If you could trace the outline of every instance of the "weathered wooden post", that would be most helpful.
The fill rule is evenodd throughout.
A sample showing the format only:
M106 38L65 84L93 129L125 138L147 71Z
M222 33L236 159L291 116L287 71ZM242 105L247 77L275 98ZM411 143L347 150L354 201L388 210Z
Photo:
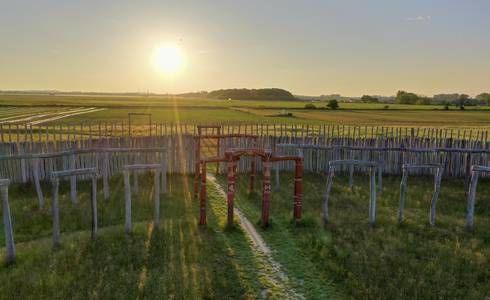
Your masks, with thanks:
M154 199L155 205L154 210L154 227L158 229L160 224L160 175L161 171L157 169L154 172Z
M8 187L11 182L7 179L0 179L0 190L2 199L3 213L3 219L5 234L6 256L6 263L9 264L15 262L15 247L11 217L9 202L8 195Z
M161 192L163 193L167 193L167 177L168 161L167 163L168 158L168 154L167 152L163 152L161 155L162 170L161 175Z
M323 214L324 222L328 224L329 218L329 197L333 181L334 173L334 168L330 167L328 171L326 187L326 190L324 196L323 210Z
M103 165L103 190L104 198L107 202L109 200L110 196L109 176L109 152L107 151L104 152Z
M370 179L370 196L369 217L369 224L374 225L376 217L376 168L374 167L369 167Z
M250 177L249 186L248 192L251 193L254 191L254 186L256 174L256 158L254 154L251 158L251 173Z
M59 182L59 178L57 177L53 177L51 178L52 182L52 206L53 228L53 247L58 247L60 244L60 231L59 210L59 202L58 198Z
M398 222L401 224L403 221L403 212L405 204L405 200L406 196L407 186L408 172L406 168L402 168L402 179L400 185L400 200L398 214Z
M303 159L302 157L296 160L295 170L294 189L294 208L293 217L296 221L297 220L301 219L302 207L302 188L303 166Z
M279 162L275 164L275 190L279 190L280 188L280 162Z
M131 194L130 181L129 170L124 169L123 173L124 179L125 199L125 232L129 234L131 231L132 226L131 221Z
M467 228L471 230L474 228L474 210L476 198L476 194L479 174L481 172L485 172L490 173L490 167L474 165L471 168L471 178L468 193L467 219L466 224L467 222Z
M206 162L203 162L199 165L201 165L202 171L202 176L200 176L201 183L200 184L200 191L199 195L200 199L200 220L199 224L202 225L206 225Z
M72 203L75 204L77 203L77 189L76 176L71 176L70 179L70 195ZM76 168L75 163L75 155L73 152L70 156L70 169L73 170Z
M92 174L91 183L92 181L91 188L91 203L92 217L91 236L92 240L95 240L96 238L98 225L97 222L97 176L95 172Z
M270 197L271 192L270 171L270 153L264 157L262 161L263 167L263 190L262 211L261 226L266 228L269 224Z
M227 217L228 225L231 226L233 225L233 212L234 205L235 183L236 179L235 170L235 166L236 162L232 154L228 154L227 173L228 184L227 195Z
M430 222L431 226L435 226L436 218L436 206L438 199L440 191L440 187L443 173L444 169L440 168L437 168L435 174L434 191L433 196L431 202L430 218Z
M431 226L435 226L436 216L436 207L440 191L440 186L444 170L444 166L439 164L427 164L417 165L404 164L402 167L402 179L400 185L400 200L398 212L398 222L401 224L403 221L404 208L406 199L407 187L407 183L408 175L410 170L421 169L435 169L434 178L434 190L431 202L429 222Z
M138 195L139 193L139 188L138 175L139 171L138 170L134 170L132 176L133 174L133 193L134 195Z
M33 176L36 192L38 199L39 207L42 209L44 206L44 199L42 190L40 185L39 172L39 158L35 157L33 159Z
M348 188L352 190L353 188L353 182L354 178L353 180L354 174L354 165L349 165L349 179L348 186L350 187Z

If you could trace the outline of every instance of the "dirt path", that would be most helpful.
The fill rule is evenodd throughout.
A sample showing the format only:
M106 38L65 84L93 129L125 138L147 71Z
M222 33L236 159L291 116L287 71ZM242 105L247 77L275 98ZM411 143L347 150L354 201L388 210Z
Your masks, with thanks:
M280 264L273 258L271 250L261 236L256 230L252 223L243 215L239 209L235 207L234 212L239 218L240 224L248 238L250 239L254 249L258 254L259 259L261 259L262 266L261 272L273 286L279 287L282 293L287 296L288 299L305 299L304 295L296 292L292 287L290 278L283 272ZM214 185L220 196L226 199L226 194L222 187L216 182L216 179L213 174L208 173L207 177L210 183ZM264 294L268 293L264 290Z

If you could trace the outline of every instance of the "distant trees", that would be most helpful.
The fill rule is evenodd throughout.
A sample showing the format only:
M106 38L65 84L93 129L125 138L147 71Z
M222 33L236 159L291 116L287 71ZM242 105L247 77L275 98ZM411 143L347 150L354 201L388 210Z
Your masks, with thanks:
M306 104L305 104L304 108L307 109L315 109L317 108L314 104L310 103Z
M289 91L283 89L275 88L265 88L263 89L222 89L209 92L207 95L208 98L221 99L251 100L297 100Z
M376 97L371 96L367 95L363 95L361 98L361 101L365 103L378 103L379 101L380 100Z
M420 99L418 95L400 90L400 91L397 92L396 97L395 99L396 103L403 104L416 104L419 99Z
M458 98L457 104L461 110L463 110L466 108L464 107L467 103L468 105L469 96L465 94L460 94Z
M479 101L488 105L490 105L490 93L489 93L483 92L485 93L481 93L474 98Z
M334 110L338 109L339 107L338 101L334 99L333 100L329 100L328 105L327 103L327 108Z

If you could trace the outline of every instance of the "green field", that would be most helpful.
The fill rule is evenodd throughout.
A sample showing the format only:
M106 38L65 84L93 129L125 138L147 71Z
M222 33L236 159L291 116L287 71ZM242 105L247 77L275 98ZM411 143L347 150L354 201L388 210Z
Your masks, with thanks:
M299 224L292 223L293 185L292 175L282 177L280 190L272 192L271 207L271 227L260 232L266 241L275 251L275 255L287 271L299 280L307 280L318 275L331 281L347 296L356 299L486 299L490 294L489 282L490 277L490 205L487 200L490 190L488 180L481 182L479 186L476 213L477 223L475 232L469 232L465 229L466 201L463 180L443 179L437 210L437 225L431 229L428 220L431 195L433 186L432 178L416 177L409 179L404 225L399 226L397 220L400 177L385 177L383 191L378 195L376 224L372 229L368 223L369 185L367 176L360 175L355 177L355 184L352 192L347 186L348 179L344 176L336 177L331 194L330 212L331 222L327 225L323 225L322 214L323 193L326 177L311 174L304 177L303 219ZM237 205L251 221L259 221L261 206L261 193L247 195L248 178L241 176L237 183L238 196ZM224 176L220 181L226 183Z
M361 126L368 125L394 127L430 127L455 129L462 128L490 129L490 106L469 106L464 112L452 106L448 112L438 105L411 105L389 104L387 110L384 104L350 103L340 103L340 109L335 111L323 109L309 110L304 109L305 101L248 101L158 97L100 96L83 95L79 96L17 95L0 95L0 122L15 121L17 115L18 123L26 122L26 116L47 114L45 117L32 117L39 124L77 124L89 122L127 122L127 112L143 112L152 113L153 123L181 123L186 124L209 123L253 123L276 124L305 124L352 125ZM134 118L134 125L147 124L147 119L143 117ZM71 112L88 108L90 110L76 115ZM325 107L326 102L315 102L316 107ZM285 112L292 113L290 117L277 116ZM57 113L54 118L48 113Z
M51 216L48 197L48 207L38 209L33 185L15 185L9 190L17 253L16 264L0 267L0 299L28 299L35 295L37 299L136 298L219 299L284 299L292 289L307 299L355 298L390 299L484 299L489 295L490 249L489 206L485 199L490 192L490 187L484 179L479 185L474 233L465 229L466 204L462 180L443 180L437 215L437 225L432 229L427 223L432 186L431 179L422 177L410 179L405 214L405 222L401 227L397 222L399 176L385 177L383 190L378 198L377 225L371 228L367 223L368 184L366 176L356 176L354 190L350 191L343 176L337 177L332 190L331 224L323 225L321 210L324 177L308 173L304 178L303 219L295 225L291 220L292 206L292 174L284 174L281 178L281 189L272 192L271 209L271 226L264 230L257 225L260 215L260 192L247 195L247 176L241 175L238 179L236 205L253 224L272 250L272 256L281 266L289 281L279 283L270 279L278 275L255 249L240 227L228 228L226 224L226 200L217 193L213 183L208 185L208 225L204 228L198 225L198 201L191 196L192 178L177 176L169 177L169 194L161 199L161 226L159 230L153 227L152 176L140 176L140 193L133 197L133 213L134 231L129 237L123 233L124 211L122 179L119 175L111 179L111 199L105 203L101 190L98 195L99 233L96 243L90 241L89 187L87 183L79 183L79 204L75 206L70 203L68 183L63 183L60 190L62 246L53 250L51 244ZM221 176L217 179L225 186L226 179ZM50 191L47 184L43 190ZM3 234L0 245L4 245Z

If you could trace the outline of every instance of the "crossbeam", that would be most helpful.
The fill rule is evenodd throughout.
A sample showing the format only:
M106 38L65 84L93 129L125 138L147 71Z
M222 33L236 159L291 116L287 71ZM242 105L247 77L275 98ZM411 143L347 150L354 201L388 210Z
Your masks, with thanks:
M166 171L161 164L137 164L135 165L126 165L123 167L124 179L125 201L125 231L129 234L132 230L131 205L132 200L131 197L130 174L131 171L138 171L145 170L143 171L153 170L154 172L154 227L158 229L160 224L160 175L165 176ZM136 173L132 173L135 179L135 184L137 184L137 177Z
M466 222L467 228L471 230L474 228L474 210L476 199L476 195L478 180L480 173L490 173L490 167L483 166L477 165L472 165L471 168L471 177L468 194L467 215Z
M376 213L376 184L375 182L376 170L378 166L376 162L357 160L337 160L329 162L328 174L327 178L326 191L324 197L323 209L324 215L324 222L327 223L329 222L329 199L335 171L335 168L342 165L357 166L367 167L369 169L370 185L370 194L369 217L369 223L373 225L375 223Z
M417 165L405 164L402 167L402 179L400 185L400 199L398 215L398 222L401 224L403 221L405 201L407 189L407 182L409 173L411 170L426 169L435 169L434 178L434 191L432 197L431 204L429 221L431 226L435 226L436 216L436 205L439 197L441 181L444 170L444 166L440 164L421 164Z
M69 176L74 178L75 176L86 175L91 176L91 209L92 217L91 234L92 240L96 240L97 226L97 201L96 197L97 191L97 173L95 168L87 168L83 169L76 169L57 171L51 172L50 176L52 184L52 205L53 227L53 246L56 247L60 245L60 229L59 206L58 192L59 190L59 180L61 177L65 177ZM76 198L76 196L76 185L74 194ZM72 194L73 197L73 191Z

